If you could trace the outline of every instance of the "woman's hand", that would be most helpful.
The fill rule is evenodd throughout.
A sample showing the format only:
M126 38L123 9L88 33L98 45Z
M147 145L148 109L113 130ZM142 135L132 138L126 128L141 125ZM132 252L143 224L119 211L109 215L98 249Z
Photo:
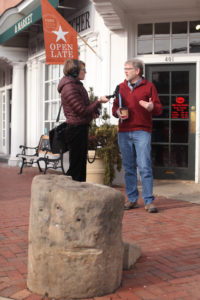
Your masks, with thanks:
M93 118L94 119L95 119L99 117L99 114L95 113L94 112L92 116Z
M106 103L111 99L106 98L106 96L101 96L100 99L97 100L101 103Z

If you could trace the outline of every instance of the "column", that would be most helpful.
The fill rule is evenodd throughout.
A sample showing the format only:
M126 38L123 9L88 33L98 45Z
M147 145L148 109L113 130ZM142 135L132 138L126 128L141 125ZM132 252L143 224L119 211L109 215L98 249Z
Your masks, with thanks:
M37 146L40 137L43 132L42 131L42 91L43 84L42 79L43 81L42 75L41 64L38 60L34 60L29 62L28 61L27 68L27 135L26 139L27 141L27 145L33 147Z
M25 73L24 66L25 68L25 63L18 62L13 64L13 75L12 92L11 125L11 153L8 164L11 165L16 165L17 161L16 154L19 153L19 145L24 145L25 139Z

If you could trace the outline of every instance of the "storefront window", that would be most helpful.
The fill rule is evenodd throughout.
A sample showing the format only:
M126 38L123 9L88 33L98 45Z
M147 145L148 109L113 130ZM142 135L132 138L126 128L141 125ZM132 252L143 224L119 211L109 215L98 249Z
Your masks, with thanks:
M45 102L45 118L46 122L48 120L50 120L50 107L51 109L50 104L48 101L46 104Z
M58 86L59 80L54 80L56 81L53 81L51 85L52 89L52 100L57 98L58 96L57 88Z
M185 21L183 22L174 22L170 23L168 22L164 23L146 24L138 24L137 45L137 55L155 54L188 53L200 53L200 21L191 21L189 22Z
M200 35L200 20L196 21L190 21L189 24L189 29L190 33L199 33Z
M150 40L146 40L138 41L138 49L137 51L139 55L146 54L152 54L152 46L153 44L152 39Z
M56 120L61 102L59 92L58 94L57 88L59 81L63 74L63 65L45 65L45 73L44 94L44 132L47 133L50 129L54 127L54 122L55 124ZM65 118L62 110L61 109L60 122L64 121Z
M49 82L46 82L45 85L45 100L49 100L50 98L50 92L51 86Z
M52 75L55 80L56 78L59 79L60 75L60 70L59 65L53 65L52 68Z
M51 73L50 75L51 70L50 66L47 66L46 64L45 69L45 81L49 80L51 77Z
M155 35L154 52L156 54L166 54L170 53L170 23L156 23L155 26Z
M154 53L157 54L166 54L170 53L170 40L169 38L165 39L166 38L162 38L160 39L155 39L155 44L154 48L155 46L154 50L155 48Z
M170 23L155 23L155 36L160 35L158 36L163 35L169 35L170 33Z
M172 22L172 34L174 35L187 34L187 22Z
M172 53L187 53L187 42L186 38L176 38L172 37Z
M152 37L153 33L153 24L139 24L138 27L138 37Z
M153 29L153 25L151 24L139 24L138 27L138 48L137 50L138 54L152 54L152 45Z
M199 53L200 51L200 20L198 21L193 21L189 23L190 36L189 47L189 52L192 53Z
M191 50L188 52L193 53L199 53L200 51L200 37L191 37L190 40L189 49Z
M51 112L51 120L56 120L60 105L60 102L56 101L53 101L51 104L51 109L52 107Z
M187 53L187 22L172 22L172 53Z

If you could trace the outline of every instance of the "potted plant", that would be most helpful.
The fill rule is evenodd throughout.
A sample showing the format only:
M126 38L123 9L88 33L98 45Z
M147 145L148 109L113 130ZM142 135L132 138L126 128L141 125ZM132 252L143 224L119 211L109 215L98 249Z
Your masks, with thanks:
M103 173L103 184L107 185L111 185L115 177L115 165L118 171L120 171L122 166L122 162L121 155L119 151L117 137L118 139L118 129L116 125L112 125L109 121L110 117L107 112L107 109L105 108L101 117L101 122L102 124L98 126L96 123L96 120L93 120L89 131L88 142L88 149L89 151L88 160L91 165L98 162L98 166L100 173ZM92 87L89 92L90 101L94 101L96 98L94 95ZM101 158L101 164L97 161ZM91 154L90 150L94 151Z

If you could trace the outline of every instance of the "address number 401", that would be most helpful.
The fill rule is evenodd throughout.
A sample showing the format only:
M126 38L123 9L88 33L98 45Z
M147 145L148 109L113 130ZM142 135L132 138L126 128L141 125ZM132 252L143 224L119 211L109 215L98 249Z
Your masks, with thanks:
M174 57L168 56L166 56L165 59L166 62L174 62Z

